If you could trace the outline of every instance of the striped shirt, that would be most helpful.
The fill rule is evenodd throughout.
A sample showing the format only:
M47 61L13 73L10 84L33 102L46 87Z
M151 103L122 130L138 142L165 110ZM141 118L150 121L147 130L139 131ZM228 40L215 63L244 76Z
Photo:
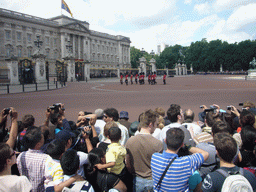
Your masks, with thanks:
M29 149L29 150L20 154L17 159L17 163L18 169L20 174L26 176L29 180L32 185L32 192L41 192L45 191L44 184L45 176L44 178L45 163L46 159L48 156L48 155L43 153L42 151L38 150Z
M204 160L203 155L199 153L194 154L189 156L179 157L177 157L169 168L161 183L160 187L156 190L156 186L159 180L170 161L172 159L176 156L178 156L177 154L169 153L168 153L164 151L161 155L161 153L154 153L151 160L152 178L153 176L154 191L189 191L189 177L203 164Z
M45 178L46 176L45 184L45 188L52 186L58 185L59 184L63 182L64 178L63 171L60 164L60 160L57 160L53 159L49 156L46 160L45 167Z

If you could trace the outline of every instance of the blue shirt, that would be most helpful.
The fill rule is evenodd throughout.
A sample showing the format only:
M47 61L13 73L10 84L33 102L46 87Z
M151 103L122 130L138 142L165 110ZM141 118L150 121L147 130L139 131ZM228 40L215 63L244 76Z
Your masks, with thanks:
M162 181L161 186L157 189L155 188L159 180L170 161L178 154L168 153L165 150L162 154L160 153L154 153L151 160L151 164L152 174L154 185L154 191L189 191L189 179L192 174L203 164L204 160L203 155L199 153L194 154L192 155L181 157L177 157L171 165L168 170Z

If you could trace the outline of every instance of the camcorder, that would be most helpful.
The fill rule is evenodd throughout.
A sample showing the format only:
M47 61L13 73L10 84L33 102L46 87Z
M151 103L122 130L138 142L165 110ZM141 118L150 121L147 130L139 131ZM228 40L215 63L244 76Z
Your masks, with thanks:
M48 107L48 111L52 110L53 111L55 112L53 113L59 113L59 111L61 107L61 104L63 103L55 103L57 104L53 104L53 105ZM65 109L66 108L62 108L63 112Z

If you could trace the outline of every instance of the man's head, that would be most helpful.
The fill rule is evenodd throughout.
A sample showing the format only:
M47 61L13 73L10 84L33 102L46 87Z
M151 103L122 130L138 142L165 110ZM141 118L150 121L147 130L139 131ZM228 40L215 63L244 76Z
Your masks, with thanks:
M22 121L22 125L23 123L24 128L27 128L31 126L34 126L35 118L30 114L26 114L28 115L23 116Z
M246 109L255 108L255 104L254 103L250 101L247 101L243 103L243 108L248 108Z
M225 133L232 134L232 130L231 129L228 125L228 124L222 121L217 121L213 124L212 129L212 134L213 136L218 133Z
M159 107L158 106L155 110L155 112L159 114L160 116L165 117L165 110L163 108Z
M50 118L50 122L54 125L58 126L62 126L62 116L58 113L54 113L52 114L51 114Z
M181 147L183 146L184 136L185 138L184 132L179 128L170 128L166 133L166 139L165 141L167 145L167 147L169 150L176 151Z
M119 117L119 115L118 111L114 108L108 108L104 110L104 114L103 119L105 122L115 121L118 121Z
M249 125L246 125L246 126L242 128L241 133L240 131L242 142L242 148L243 150L252 151L254 150L254 147L256 143L256 130L253 126Z
M51 156L52 158L56 160L60 160L60 159L62 155L65 151L65 145L63 141L58 139L56 139L52 141L47 147L47 154Z
M217 114L212 111L210 111L206 113L205 121L208 126L211 127L212 127L216 120L217 118L218 120L218 114Z
M252 127L255 122L255 115L251 112L247 110L242 110L242 112L240 114L240 123L242 127L246 126L247 125L251 125L252 125Z
M158 117L159 115L155 112L152 110L148 110L146 111L140 115L140 123L138 127L143 128L150 128L151 130L151 132L152 134L157 126L158 121Z
M55 139L62 140L67 150L68 149L71 147L73 139L72 138L72 137L76 137L74 136L76 135L71 132L66 130L62 130L60 131L55 135Z
M167 116L169 120L173 123L175 123L179 121L182 121L183 117L182 111L180 106L176 104L171 104L170 107L167 112Z
M194 113L191 109L187 109L186 111L185 109L184 116L184 121L187 123L192 123L194 120Z
M106 138L108 137L108 133L110 128L114 127L118 127L118 126L115 122L111 121L113 122L108 122L105 124L103 133Z
M120 114L119 118L122 119L128 120L129 119L129 115L127 111L121 111Z
M112 141L110 142L118 142L121 138L121 132L120 128L116 127L111 127L108 131L108 135L110 140Z
M63 170L64 175L66 175L70 176L75 174L79 168L80 163L79 156L78 156L76 151L72 149L68 150L62 155L60 162L61 166Z
M23 139L22 140L24 146L31 149L35 149L39 150L44 144L44 135L42 133L41 129L37 127L33 127L33 128L28 129Z
M99 109L101 108L97 109L96 109L94 113L95 114L97 115L97 119L103 119L104 112L103 109Z
M231 163L232 163L237 153L237 144L233 137L230 134L226 133L218 133L214 135L214 144L216 148L217 152L217 154L220 158L221 159L226 162Z

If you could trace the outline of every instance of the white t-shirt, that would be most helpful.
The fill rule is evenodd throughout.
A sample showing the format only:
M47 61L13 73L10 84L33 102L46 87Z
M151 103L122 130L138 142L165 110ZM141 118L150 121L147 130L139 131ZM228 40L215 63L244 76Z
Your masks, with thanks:
M4 175L6 176L0 176L0 192L30 192L32 190L32 186L30 182L29 181L26 176L8 175Z

